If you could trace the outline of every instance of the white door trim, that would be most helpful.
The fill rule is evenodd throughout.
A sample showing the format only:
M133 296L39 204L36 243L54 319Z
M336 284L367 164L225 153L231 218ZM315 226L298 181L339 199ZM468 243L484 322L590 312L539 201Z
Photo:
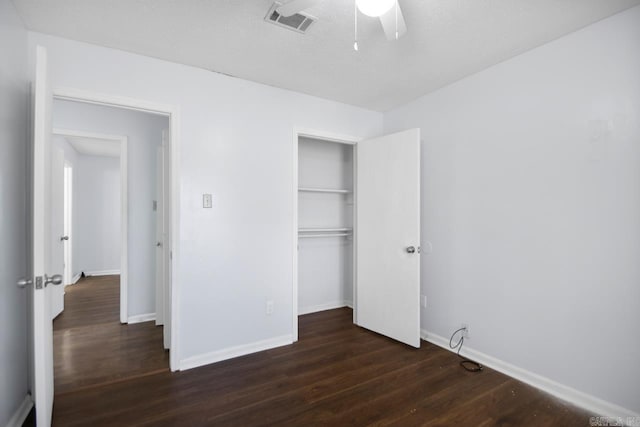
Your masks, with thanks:
M63 285L66 286L73 284L73 280L74 276L73 271L73 231L72 227L73 221L73 178L74 170L73 163L65 158L64 163L64 193L64 229L68 232L65 234L69 239L66 243L64 249L64 260L65 264L64 277L64 281Z
M63 280L61 286L52 286L49 291L49 299L51 310L51 318L54 319L64 311L64 298L66 281L65 252L67 244L60 238L65 235L64 231L65 223L64 213L65 207L65 182L64 178L65 172L65 153L63 148L55 146L52 144L50 148L50 171L49 175L51 196L48 208L51 222L50 243L50 248L51 270L58 271L62 274Z
M171 275L168 282L171 297L170 302L170 334L171 338L170 355L170 367L173 372L179 370L180 343L179 336L179 299L180 293L178 277L180 277L179 268L180 192L180 110L179 106L158 103L117 95L106 94L66 87L56 87L53 91L54 98L111 106L168 116L170 132L170 205L169 213L170 217L168 234L172 264Z
M298 290L298 229L299 225L298 210L298 172L299 168L298 153L299 137L306 137L323 141L338 143L355 146L362 138L338 134L330 132L297 127L293 128L293 142L292 146L293 158L293 186L292 190L293 196L293 228L292 232L293 266L292 299L292 342L298 341ZM354 321L356 321L356 303L355 269L354 267L353 293ZM357 225L355 221L355 211L354 209L353 235L355 240ZM355 177L356 164L355 161L355 150L354 153L354 193L356 188ZM354 257L354 263L356 254L356 244L353 245Z
M116 142L120 145L120 169L121 229L120 262L120 323L128 323L128 220L128 140L127 136L121 135L114 135L66 129L53 128L53 134L61 136L90 138Z

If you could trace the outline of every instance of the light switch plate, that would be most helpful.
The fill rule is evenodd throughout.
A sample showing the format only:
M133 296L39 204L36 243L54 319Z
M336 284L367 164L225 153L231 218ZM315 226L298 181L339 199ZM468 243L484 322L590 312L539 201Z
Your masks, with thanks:
M203 208L212 208L212 195L210 194L203 194Z

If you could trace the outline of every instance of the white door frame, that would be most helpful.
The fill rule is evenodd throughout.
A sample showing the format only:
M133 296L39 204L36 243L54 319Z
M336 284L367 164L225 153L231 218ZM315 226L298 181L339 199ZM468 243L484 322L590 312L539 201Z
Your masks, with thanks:
M50 170L49 174L50 182L50 202L47 210L50 217L51 224L49 240L51 245L49 255L51 259L51 270L62 272L62 281L61 285L50 288L49 293L52 320L64 312L65 277L65 252L67 245L63 239L65 223L64 213L65 205L65 182L64 178L65 172L65 153L63 147L57 147L52 144L50 148L50 153L49 164Z
M121 204L120 215L121 219L120 246L120 323L128 323L128 211L128 140L127 136L121 135L114 135L91 132L54 128L52 134L67 137L78 137L96 139L115 142L119 144L120 150L119 160L120 164L120 198Z
M298 341L298 295L299 291L298 274L298 230L299 226L298 203L298 189L299 185L298 178L299 167L298 150L299 138L304 137L327 142L338 143L353 146L354 150L353 162L353 171L354 201L357 184L355 180L356 176L356 161L355 150L357 145L363 138L337 134L330 132L295 127L293 131L293 220L293 237L292 241L293 255L293 273L292 296L292 338L293 342ZM356 301L357 297L356 292L356 284L355 267L353 270L353 305L354 309L353 314L354 323L357 323ZM355 239L357 231L356 216L356 208L354 205L353 220L353 235L354 239L353 250L353 258L355 263L356 251Z
M63 285L66 286L74 283L73 266L73 231L72 227L73 221L73 177L74 171L73 165L69 160L65 158L64 163L64 219L64 228L68 232L64 235L68 237L64 249L64 260L65 264L64 275L64 281Z
M167 282L171 296L169 309L170 319L169 325L171 341L170 348L170 371L179 371L179 293L179 259L180 201L179 169L180 123L180 110L178 106L163 104L116 95L106 94L65 87L54 87L53 92L54 98L121 108L162 115L169 117L170 145L170 201L171 205L168 211L170 217L168 237L170 250L171 276Z

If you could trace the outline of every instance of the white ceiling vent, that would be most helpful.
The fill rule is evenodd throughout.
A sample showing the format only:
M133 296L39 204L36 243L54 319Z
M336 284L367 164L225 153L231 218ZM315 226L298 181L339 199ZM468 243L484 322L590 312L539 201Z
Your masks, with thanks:
M271 7L265 17L265 21L269 22L282 27L301 33L305 33L308 29L317 19L309 15L301 13L296 13L290 16L286 17L278 13L276 9L283 5L281 3L275 2Z

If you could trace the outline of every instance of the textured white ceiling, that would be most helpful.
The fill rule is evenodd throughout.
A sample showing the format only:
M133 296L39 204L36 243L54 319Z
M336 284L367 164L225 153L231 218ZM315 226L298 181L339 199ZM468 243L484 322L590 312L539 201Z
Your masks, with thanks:
M378 20L360 15L360 51L353 51L353 0L326 0L308 12L320 19L304 35L264 22L263 18L271 5L272 0L13 0L27 27L32 30L119 49L211 70L258 82L380 111L385 111L414 99L424 94L637 4L640 0L400 0L408 28L408 34L398 41L390 42L385 39Z

